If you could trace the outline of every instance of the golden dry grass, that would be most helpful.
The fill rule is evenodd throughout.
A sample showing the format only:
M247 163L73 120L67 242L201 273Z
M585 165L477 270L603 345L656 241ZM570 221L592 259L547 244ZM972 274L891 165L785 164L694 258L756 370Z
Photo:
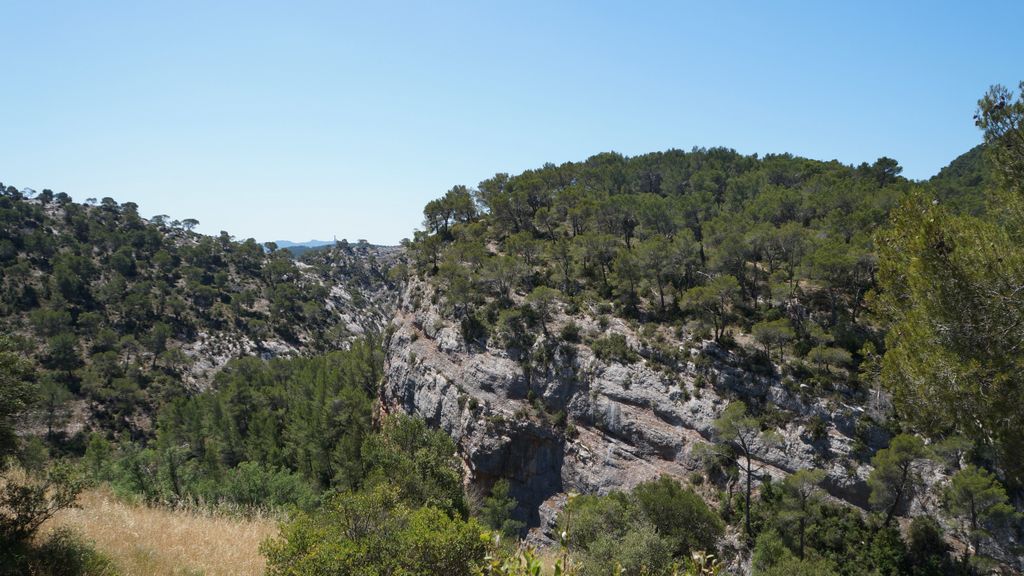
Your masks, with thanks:
M258 549L261 542L277 534L277 525L273 519L262 517L243 519L208 513L128 504L116 498L108 490L98 489L85 492L79 498L80 509L65 510L43 527L45 533L63 525L76 529L87 539L95 542L96 548L112 558L125 576L189 575L222 576L258 575L264 573L265 561Z

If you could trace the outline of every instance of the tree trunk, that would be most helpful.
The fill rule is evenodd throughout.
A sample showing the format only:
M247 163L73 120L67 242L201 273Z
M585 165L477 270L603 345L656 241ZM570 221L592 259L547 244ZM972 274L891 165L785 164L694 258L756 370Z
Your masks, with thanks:
M893 503L889 508L887 512L885 520L883 525L887 527L890 525L895 515L902 498L902 490L898 490Z
M902 468L901 480L898 488L896 492L894 501L888 510L884 524L884 526L888 527L895 516L904 493L909 473L909 465Z
M805 546L805 518L801 517L799 525L800 525L799 551L799 556L800 560L804 560Z
M745 526L746 534L748 539L752 538L750 512L752 488L751 459L748 451L746 454L746 483L745 506Z

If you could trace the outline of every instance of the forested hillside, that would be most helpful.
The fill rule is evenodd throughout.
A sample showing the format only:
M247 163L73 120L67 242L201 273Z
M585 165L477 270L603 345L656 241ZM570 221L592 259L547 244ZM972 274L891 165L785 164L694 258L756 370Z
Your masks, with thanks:
M677 150L628 158L611 152L577 163L550 165L515 176L500 174L479 184L475 191L459 185L424 209L426 229L410 244L419 273L434 277L443 285L446 301L473 337L482 338L513 328L513 316L498 317L500 307L516 294L549 301L555 291L578 302L614 304L617 314L643 321L676 322L701 316L716 339L725 336L728 323L750 328L755 323L766 347L781 339L793 345L800 357L815 349L814 358L849 366L844 350L858 360L861 347L879 335L862 317L868 293L874 288L877 261L872 239L893 208L919 186L900 177L900 166L889 158L855 167L782 155L759 158L724 149L685 151ZM982 210L980 147L959 158L925 187L939 198L973 213Z
M209 385L219 367L237 356L308 355L343 347L367 331L379 330L390 316L389 283L386 273L390 253L370 246L342 244L311 254L309 262L294 262L287 253L249 240L237 241L225 232L215 238L192 232L195 220L171 221L165 215L143 220L134 203L119 204L110 198L78 204L65 194L22 192L8 185L0 196L0 311L7 347L33 360L44 398L42 426L52 434L73 418L72 432L85 425L141 433L152 428L151 418L161 404Z
M927 181L909 181L890 157L853 166L786 155L748 156L723 148L666 151L633 157L610 153L455 187L425 207L423 228L400 249L341 242L295 255L273 244L194 233L195 221L140 217L135 204L0 187L0 574L117 574L117 562L74 533L41 527L90 485L128 504L280 520L280 532L261 546L269 574L440 574L535 576L547 565L555 574L958 575L1024 570L1021 385L1024 266L1024 99L996 86L979 103L977 121L985 140Z
M519 518L549 536L566 525L565 493L625 491L665 474L684 479L720 512L746 544L724 539L719 550L738 569L751 559L762 573L905 573L914 542L897 520L915 518L918 537L953 534L976 567L999 561L1020 569L1019 518L1009 502L1018 497L1021 431L1016 375L1018 269L1014 226L1019 198L1019 115L1005 91L982 100L978 118L987 140L926 182L908 182L891 158L854 167L787 156L744 156L727 149L676 151L629 157L607 152L583 161L493 177L472 188L458 185L424 209L424 229L409 243L410 269L389 351L382 399L387 409L416 414L453 435L469 465L471 481L485 490L498 478L509 478L512 493L529 512ZM616 539L645 544L652 562L661 543L644 540L644 522L630 520ZM851 535L865 530L866 549L845 541L810 541L833 529L836 521ZM608 541L569 543L583 557L611 547ZM877 517L823 504L823 493ZM631 552L623 548L609 557L626 561ZM954 569L933 558L938 574Z

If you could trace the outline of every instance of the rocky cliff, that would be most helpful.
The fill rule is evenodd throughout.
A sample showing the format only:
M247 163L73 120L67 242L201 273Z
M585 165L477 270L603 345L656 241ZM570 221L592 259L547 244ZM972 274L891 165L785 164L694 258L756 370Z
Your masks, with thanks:
M443 315L436 304L440 299L429 283L412 282L404 289L387 346L386 376L381 394L383 410L416 414L448 432L459 444L470 482L485 491L496 478L509 478L535 539L549 534L555 515L567 492L601 493L630 487L666 473L685 481L704 467L701 447L714 437L713 423L731 399L741 399L779 414L781 442L763 451L764 472L777 477L798 469L816 467L828 470L827 488L834 496L862 506L866 504L868 468L861 454L886 445L888 435L871 417L877 401L857 405L814 396L772 374L759 375L741 366L745 358L687 334L658 333L659 347L650 347L634 325L584 310L571 317L561 310L527 351L476 342L467 344L457 323ZM635 362L601 360L584 341L611 334L620 334L637 354ZM580 328L582 342L568 342L556 334L571 321ZM667 348L686 360L669 370L658 358Z
M295 264L298 277L288 280L324 297L315 305L323 308L329 321L322 326L294 326L295 338L290 341L274 333L259 339L240 331L224 330L199 332L193 340L183 343L181 347L189 362L182 379L191 389L205 389L216 373L230 360L247 356L259 356L266 358L320 353L326 349L347 348L351 341L370 333L381 334L394 315L398 295L388 276L389 268L399 259L402 247L338 243L308 252ZM253 307L266 309L270 304L264 300L257 300Z

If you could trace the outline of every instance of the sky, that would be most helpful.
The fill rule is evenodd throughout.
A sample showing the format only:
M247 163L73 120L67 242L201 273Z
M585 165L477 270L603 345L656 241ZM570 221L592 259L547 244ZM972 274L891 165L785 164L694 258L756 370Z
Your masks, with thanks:
M994 83L1015 87L1024 77L1023 2L737 2L722 0L659 2L548 1L544 2L342 2L82 1L0 0L3 46L0 50L0 180L6 185L67 192L77 200L106 197L138 203L141 214L199 219L199 231L260 240L359 239L393 245L422 224L422 205L459 183L471 186L499 172L516 173L551 162L578 161L610 149L630 156L673 148L727 146L745 154L785 153L855 164L887 156L897 159L909 178L925 179L981 140L971 120L977 99Z

